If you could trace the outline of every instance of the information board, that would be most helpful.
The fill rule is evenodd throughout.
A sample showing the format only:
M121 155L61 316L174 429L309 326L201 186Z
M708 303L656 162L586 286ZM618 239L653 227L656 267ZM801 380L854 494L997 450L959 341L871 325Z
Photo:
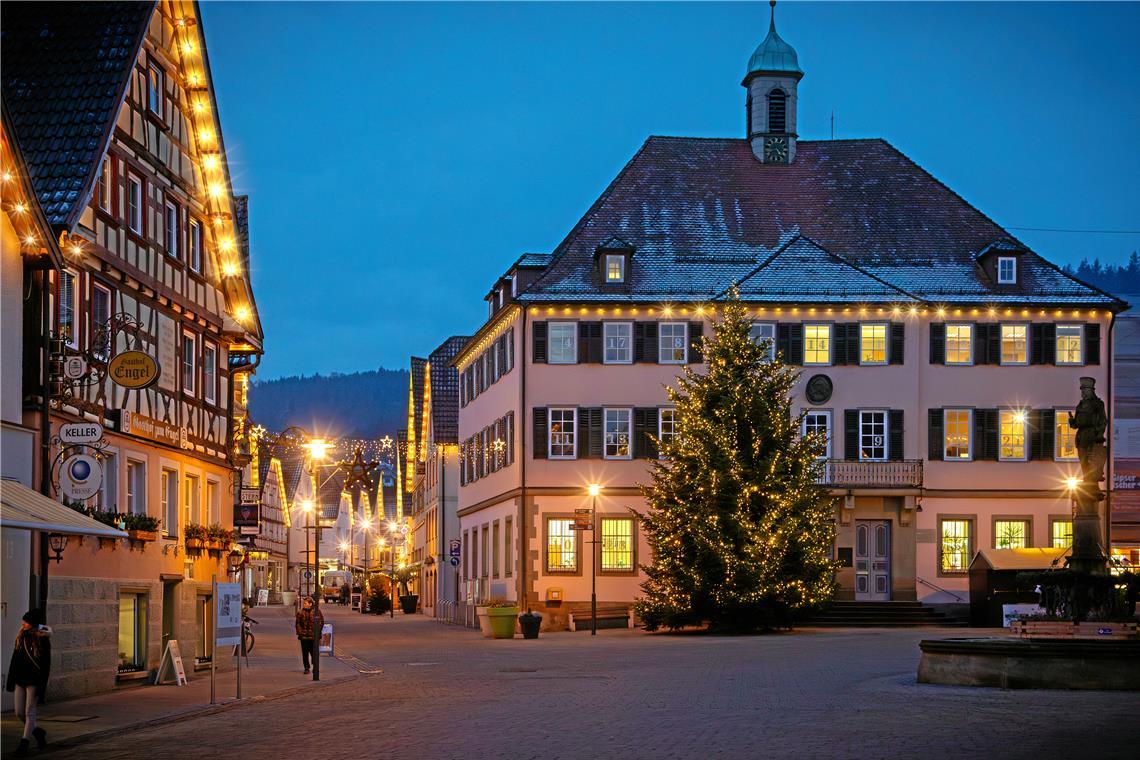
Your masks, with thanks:
M215 618L216 644L223 646L235 646L240 643L242 620L242 606L240 584L236 583L218 583L215 601Z

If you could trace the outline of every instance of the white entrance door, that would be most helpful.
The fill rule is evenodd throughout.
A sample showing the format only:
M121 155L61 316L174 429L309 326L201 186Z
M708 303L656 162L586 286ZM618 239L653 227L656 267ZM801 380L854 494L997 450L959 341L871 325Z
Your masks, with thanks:
M855 562L856 587L855 596L856 600L877 601L890 601L890 521L856 521Z

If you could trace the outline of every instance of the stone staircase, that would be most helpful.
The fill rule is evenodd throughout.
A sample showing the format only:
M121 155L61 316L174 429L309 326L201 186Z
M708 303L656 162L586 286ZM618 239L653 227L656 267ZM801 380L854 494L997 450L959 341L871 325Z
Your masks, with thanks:
M923 626L966 627L969 620L950 616L916 601L832 601L823 609L803 621L800 625L811 627L916 627Z

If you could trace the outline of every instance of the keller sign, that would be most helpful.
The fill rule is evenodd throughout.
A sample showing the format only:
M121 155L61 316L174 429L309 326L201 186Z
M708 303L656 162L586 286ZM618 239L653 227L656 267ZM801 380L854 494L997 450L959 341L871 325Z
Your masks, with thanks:
M58 432L60 441L64 444L88 444L95 443L102 439L104 430L101 424L92 422L62 424Z

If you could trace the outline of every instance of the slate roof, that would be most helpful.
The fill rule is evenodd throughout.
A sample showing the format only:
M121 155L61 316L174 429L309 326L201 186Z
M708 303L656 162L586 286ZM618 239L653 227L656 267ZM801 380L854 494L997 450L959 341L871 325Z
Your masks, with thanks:
M1014 237L882 139L798 141L795 161L789 165L765 165L755 159L745 139L650 137L554 252L551 264L517 299L523 302L703 302L751 274L778 251L802 236L833 256L861 270L860 283L869 275L887 285L933 302L987 303L994 302L1095 304L1116 307L1122 302L1069 276L1029 250L1021 254L1018 286L997 286L987 282L974 257L992 244L1024 247ZM628 290L605 290L596 286L593 271L595 248L614 236L635 245ZM773 272L759 277L749 297L756 300L778 300L786 286L805 287L806 278L788 269L780 280ZM853 276L851 270L829 264L828 276ZM849 283L827 282L838 291L852 288Z
M322 474L319 492L319 500L322 520L335 521L339 515L340 500L343 489L345 477L342 471L336 470L326 474Z
M304 456L300 454L285 454L279 457L281 464L284 483L283 486L287 500L291 505L295 499L297 490L301 481L306 475L304 464Z
M90 196L98 168L107 146L136 56L155 5L151 2L7 2L0 12L0 47L4 53L0 87L26 160L31 182L49 223L56 228L73 228Z
M450 365L452 361L470 340L470 336L451 336L432 352L429 356L431 387L430 421L434 443L440 444L458 444L459 392L459 371Z
M409 452L405 461L415 461L418 452L425 443L420 440L423 429L424 399L424 386L425 368L429 360L418 357L411 357L410 364L410 396L409 401L412 405L410 412L411 421L414 426L410 433L409 437L415 441L415 450Z
M553 257L551 253L525 253L516 261L514 266L526 268L543 268L549 265Z

